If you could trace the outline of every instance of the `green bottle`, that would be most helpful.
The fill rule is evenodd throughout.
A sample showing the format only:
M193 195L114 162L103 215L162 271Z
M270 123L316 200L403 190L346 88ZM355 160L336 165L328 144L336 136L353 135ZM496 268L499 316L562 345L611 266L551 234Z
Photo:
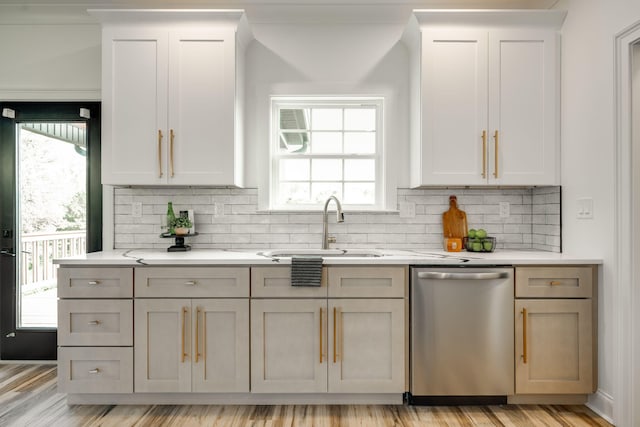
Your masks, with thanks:
M175 234L174 222L176 217L173 208L172 202L168 202L167 215L167 221L168 233L173 235L174 234Z

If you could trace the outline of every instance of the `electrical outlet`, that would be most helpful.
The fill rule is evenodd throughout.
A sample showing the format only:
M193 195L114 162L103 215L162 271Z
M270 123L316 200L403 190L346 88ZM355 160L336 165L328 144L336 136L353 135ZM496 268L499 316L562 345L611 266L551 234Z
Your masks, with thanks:
M213 216L215 217L219 217L224 215L224 203L214 203L213 210Z
M131 206L131 213L132 217L138 218L142 217L142 203L140 202L133 202Z
M508 218L510 215L510 203L508 202L500 202L499 205L499 214L500 218Z
M587 197L585 198L581 198L577 199L577 219L593 219L593 198Z
M414 218L416 214L416 208L415 203L409 202L401 202L403 203L399 203L399 216L402 218Z

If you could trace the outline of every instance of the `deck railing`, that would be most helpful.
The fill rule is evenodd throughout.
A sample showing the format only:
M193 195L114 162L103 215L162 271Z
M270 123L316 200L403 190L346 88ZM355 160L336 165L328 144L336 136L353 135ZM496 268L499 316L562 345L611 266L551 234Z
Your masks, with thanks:
M20 255L21 259L20 268L21 285L27 285L33 283L52 281L55 279L55 267L51 261L55 258L59 258L83 254L86 253L86 230L77 230L75 231L70 231L47 233L39 233L23 234L21 237Z

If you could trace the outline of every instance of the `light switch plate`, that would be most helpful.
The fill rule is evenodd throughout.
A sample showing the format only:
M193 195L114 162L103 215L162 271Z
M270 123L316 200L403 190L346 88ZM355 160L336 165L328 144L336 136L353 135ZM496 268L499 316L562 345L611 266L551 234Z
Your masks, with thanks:
M577 219L593 219L593 198L589 197L584 197L586 198L581 198L577 199Z

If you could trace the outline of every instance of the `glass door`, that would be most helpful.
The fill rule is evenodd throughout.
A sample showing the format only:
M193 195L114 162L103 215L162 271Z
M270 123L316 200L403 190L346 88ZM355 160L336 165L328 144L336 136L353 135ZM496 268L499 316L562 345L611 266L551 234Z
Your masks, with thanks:
M83 254L100 248L95 236L97 219L101 226L101 215L97 215L97 196L101 196L98 173L90 165L97 150L99 163L99 117L99 105L83 105L71 103L3 105L0 140L3 159L10 158L3 166L11 169L11 176L2 182L1 196L4 215L1 221L2 233L2 252L0 256L1 280L0 285L2 313L0 321L2 331L0 352L2 359L56 359L57 299L57 267L53 263L54 259Z

